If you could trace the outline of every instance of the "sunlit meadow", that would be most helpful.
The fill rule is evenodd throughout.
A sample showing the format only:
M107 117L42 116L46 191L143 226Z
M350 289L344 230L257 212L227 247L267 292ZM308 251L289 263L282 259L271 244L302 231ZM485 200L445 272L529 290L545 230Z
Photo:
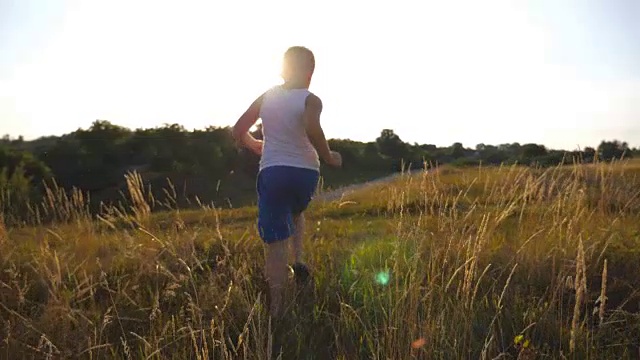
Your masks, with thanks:
M5 218L0 224L0 358L247 359L470 359L519 358L631 359L640 357L640 162L618 162L609 164L583 165L572 164L546 169L519 167L440 168L401 176L391 183L370 185L334 201L317 201L309 211L305 253L313 274L313 282L303 287L291 279L286 296L287 315L279 321L269 321L267 288L263 273L263 247L255 229L255 208L224 210L212 204L200 204L197 210L175 209L175 194L169 184L163 201L151 197L140 176L128 175L129 190L121 205L105 207L99 216L88 215L86 195L79 192L66 193L52 185L40 204L30 204L30 216L21 224Z

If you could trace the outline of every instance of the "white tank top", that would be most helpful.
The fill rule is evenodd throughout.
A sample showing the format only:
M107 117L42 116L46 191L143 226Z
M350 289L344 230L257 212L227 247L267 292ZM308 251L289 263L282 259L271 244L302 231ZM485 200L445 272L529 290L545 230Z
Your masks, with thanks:
M260 170L272 166L288 166L318 170L320 166L318 154L308 138L302 116L305 109L306 98L312 93L306 89L287 89L277 86L266 92L263 98L260 110L260 116L262 120L263 142L263 150L260 162Z

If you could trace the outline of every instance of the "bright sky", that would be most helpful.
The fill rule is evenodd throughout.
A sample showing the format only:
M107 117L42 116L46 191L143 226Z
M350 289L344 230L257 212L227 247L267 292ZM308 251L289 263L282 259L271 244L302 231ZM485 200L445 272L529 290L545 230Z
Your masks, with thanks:
M447 146L458 141L471 148L478 143L534 142L565 149L597 145L601 139L619 139L640 146L640 4L638 0L404 1L312 1L115 0L105 1L39 0L0 0L0 132L31 139L44 135L58 135L89 126L97 118L131 128L179 123L190 129L214 125L231 125L259 93L278 82L281 56L289 45L305 45L316 53L317 67L311 89L324 100L323 124L328 137L372 141L385 128L392 128L406 141Z

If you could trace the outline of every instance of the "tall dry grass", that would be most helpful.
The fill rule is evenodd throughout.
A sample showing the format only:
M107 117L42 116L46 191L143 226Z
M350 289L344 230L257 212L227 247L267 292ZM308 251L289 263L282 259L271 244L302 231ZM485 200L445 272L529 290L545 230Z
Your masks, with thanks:
M272 322L267 315L266 283L262 274L263 248L254 228L254 209L220 210L214 206L203 206L199 212L175 209L175 192L168 188L166 202L151 198L140 176L128 175L129 190L122 205L104 206L98 217L90 216L83 193L51 189L30 215L31 226L7 227L0 243L0 312L2 320L0 358L28 358L263 359L276 357L301 359L510 358L637 358L640 354L640 287L638 253L640 246L640 168L634 162L535 169L519 167L460 169L442 169L400 179L327 204L316 203L309 212L308 260L314 271L314 283L303 287L291 282L287 295L287 317Z

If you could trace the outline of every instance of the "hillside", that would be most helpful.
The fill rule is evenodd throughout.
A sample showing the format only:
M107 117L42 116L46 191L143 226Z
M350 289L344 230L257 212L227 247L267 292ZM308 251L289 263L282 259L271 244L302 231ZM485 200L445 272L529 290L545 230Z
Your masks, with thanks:
M635 359L640 352L640 287L638 253L640 238L640 162L626 162L544 168L514 166L466 168L442 167L431 171L408 174L315 202L310 210L305 252L315 278L310 288L299 288L292 282L287 298L289 313L281 323L269 324L266 308L262 245L255 231L255 207L227 208L204 206L198 210L176 209L152 214L135 178L129 178L131 204L106 211L95 221L80 200L59 199L47 209L57 213L58 223L22 228L0 227L0 358L58 357L179 359L192 358L266 359L271 349L283 349L283 358L346 359L395 358L526 358Z
M21 223L40 217L44 209L37 202L46 195L45 187L58 187L68 193L79 191L93 214L99 213L102 206L112 206L127 200L121 195L127 191L126 175L134 172L141 175L149 189L148 199L154 209L156 204L178 201L174 205L184 209L193 209L203 204L234 208L253 204L255 199L255 184L259 158L237 146L230 135L230 129L223 127L189 130L178 124L171 124L145 129L130 129L99 119L89 127L60 136L50 136L30 141L6 136L0 140L0 210L7 222ZM637 155L638 151L622 140L603 141L597 146L576 150L551 149L539 144L478 144L473 148L467 148L457 142L449 146L439 147L432 144L408 144L390 129L383 129L379 137L368 142L361 142L344 139L333 139L329 141L331 148L340 152L344 160L344 168L336 170L322 166L323 188L333 188L370 180L396 173L407 168L418 169L446 164L461 167L484 165L516 164L548 167L564 163L620 160ZM260 127L253 134L260 139Z

